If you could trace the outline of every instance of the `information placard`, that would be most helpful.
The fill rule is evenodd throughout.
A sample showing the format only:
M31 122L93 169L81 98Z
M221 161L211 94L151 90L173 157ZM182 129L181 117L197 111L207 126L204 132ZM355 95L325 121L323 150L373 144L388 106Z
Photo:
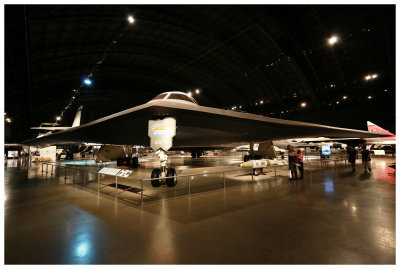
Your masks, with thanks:
M380 155L384 156L385 155L385 151L383 150L374 150L374 155Z
M120 171L121 169L107 167L103 167L98 173L112 175L116 176L114 175L117 175Z
M134 171L126 169L121 169L121 171L116 175L118 176L123 177L127 177Z

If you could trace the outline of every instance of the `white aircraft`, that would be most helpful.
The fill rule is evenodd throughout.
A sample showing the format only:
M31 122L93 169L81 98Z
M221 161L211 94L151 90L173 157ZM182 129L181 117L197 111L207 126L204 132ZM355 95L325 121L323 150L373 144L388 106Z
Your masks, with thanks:
M36 137L38 138L49 135L53 133L53 131L65 130L71 128L76 127L80 125L81 118L81 114L83 109L83 106L80 106L78 109L73 122L72 126L62 126L64 127L58 126L45 126L35 127L31 127L31 129L38 130L44 130L49 131L43 134L40 134Z
M151 175L153 187L157 187L164 183L171 188L177 184L176 172L174 168L167 168L167 151L176 148L216 147L228 144L260 143L260 147L267 153L275 154L272 145L272 140L290 139L294 137L318 137L322 136L335 137L377 137L378 135L370 132L295 121L284 120L252 114L200 106L191 96L182 92L167 92L159 95L145 104L134 107L79 126L70 128L42 137L26 141L28 145L75 143L94 143L119 147L126 145L135 145L150 146L160 159L160 168L153 169ZM100 149L99 154L103 151Z

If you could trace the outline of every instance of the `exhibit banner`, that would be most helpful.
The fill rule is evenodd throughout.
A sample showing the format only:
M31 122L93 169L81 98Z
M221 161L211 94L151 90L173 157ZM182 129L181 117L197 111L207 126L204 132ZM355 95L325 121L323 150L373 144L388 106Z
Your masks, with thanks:
M326 156L330 156L331 154L331 146L329 145L322 145L322 155Z
M173 138L176 133L176 119L169 117L162 120L149 120L148 131L148 135L150 138L150 146L155 152L161 148L165 151L168 151L172 147L173 143Z

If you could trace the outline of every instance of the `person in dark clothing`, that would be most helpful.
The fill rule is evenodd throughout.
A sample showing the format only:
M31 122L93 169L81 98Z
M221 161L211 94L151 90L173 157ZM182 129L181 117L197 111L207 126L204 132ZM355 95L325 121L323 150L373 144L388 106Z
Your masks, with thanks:
M301 175L299 179L302 179L303 177L303 169L304 171L303 167L304 169L303 162L303 156L301 152L301 150L297 150L297 158L298 168L300 172Z
M349 145L347 149L348 159L349 163L351 163L352 168L352 172L355 172L355 163L357 156L357 151L352 147L354 146Z
M362 149L361 153L362 157L362 162L364 169L364 173L367 173L367 168L371 173L371 164L370 151L366 149L366 146L363 146Z
M297 165L296 167L297 159L297 154L296 152L291 145L288 145L287 148L288 148L288 152L289 168L291 174L291 178L289 179L297 179Z

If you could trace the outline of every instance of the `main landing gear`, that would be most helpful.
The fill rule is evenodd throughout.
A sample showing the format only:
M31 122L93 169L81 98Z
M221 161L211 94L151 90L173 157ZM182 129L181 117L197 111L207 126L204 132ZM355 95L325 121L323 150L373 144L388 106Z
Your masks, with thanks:
M177 185L177 174L174 168L167 168L166 166L168 157L165 151L161 149L155 152L158 156L160 160L160 167L162 168L156 168L152 170L151 177L152 178L151 183L152 187L159 187L164 184L165 184L169 187L173 187Z
M117 166L125 166L134 168L139 166L139 164L138 157L124 157L126 158L121 158L117 159Z
M244 155L243 157L243 161L246 162L252 160L258 160L262 159L262 156L261 155L257 155L251 154L249 155Z

